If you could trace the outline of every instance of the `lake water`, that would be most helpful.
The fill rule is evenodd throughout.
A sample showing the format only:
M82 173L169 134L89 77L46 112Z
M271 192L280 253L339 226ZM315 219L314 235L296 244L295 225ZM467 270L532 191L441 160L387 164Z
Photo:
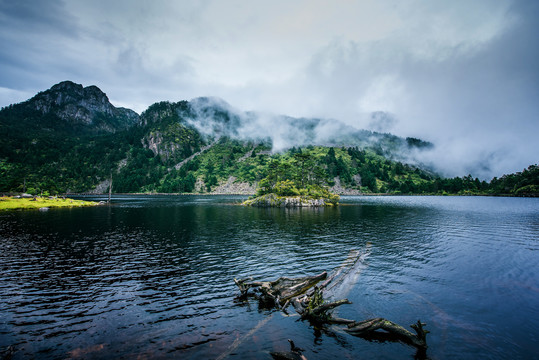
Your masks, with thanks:
M245 304L235 301L238 291L232 279L251 276L259 280L270 280L282 276L310 275L334 269L344 262L351 250L371 251L355 281L341 290L354 304L339 307L338 316L360 320L381 316L407 327L419 319L427 324L428 357L435 359L539 359L539 199L475 197L342 197L341 207L324 209L269 209L247 208L236 205L245 197L227 196L117 196L109 207L0 212L0 352L12 346L14 359L39 358L50 359L159 358L202 359L270 359L269 351L287 351L289 338L304 349L307 359L412 359L416 352L412 347L398 343L369 341L349 335L337 327L319 331L296 317L259 308L256 300Z

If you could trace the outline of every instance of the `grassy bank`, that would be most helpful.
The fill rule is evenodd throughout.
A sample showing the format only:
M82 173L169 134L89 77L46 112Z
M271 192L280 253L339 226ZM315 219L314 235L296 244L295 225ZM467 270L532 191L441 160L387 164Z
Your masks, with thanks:
M99 203L91 201L75 200L67 198L42 198L44 197L28 198L0 197L0 211L6 210L25 209L55 208L66 208L89 206L97 206Z

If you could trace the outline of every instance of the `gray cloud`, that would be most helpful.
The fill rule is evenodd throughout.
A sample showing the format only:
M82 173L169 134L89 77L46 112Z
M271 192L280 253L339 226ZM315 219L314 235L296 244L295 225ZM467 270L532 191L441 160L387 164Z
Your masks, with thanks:
M201 96L219 96L240 109L301 117L336 118L353 127L389 131L398 135L420 137L438 145L424 161L436 163L446 175L474 175L486 177L517 171L538 160L539 146L534 134L539 133L539 71L536 60L539 56L538 24L539 4L533 1L489 0L443 2L411 0L405 3L398 1L310 1L258 3L235 0L224 2L210 0L193 2L141 1L16 1L0 0L0 76L0 106L23 100L63 79L99 86L115 104L141 111L154 102L164 100L176 101ZM373 122L372 112L389 114L399 121ZM286 123L273 123L272 115L267 115L268 127L277 126L276 132L287 133Z
M381 111L377 111L372 113L371 114L371 118L369 124L367 125L367 129L378 132L385 133L390 133L397 123L397 119L389 113Z
M2 0L0 3L0 16L5 27L10 28L15 31L4 34L4 36L13 36L19 31L25 31L37 35L41 35L52 34L56 35L61 34L65 36L76 36L77 32L76 22L74 21L73 16L66 11L63 1L59 0L52 0L45 2L37 0L26 0L16 1Z

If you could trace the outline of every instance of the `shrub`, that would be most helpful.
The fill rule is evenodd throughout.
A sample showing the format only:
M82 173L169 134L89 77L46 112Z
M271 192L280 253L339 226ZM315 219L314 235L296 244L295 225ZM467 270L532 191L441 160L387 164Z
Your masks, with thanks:
M294 182L290 180L284 180L276 183L273 189L275 193L279 196L296 196L300 195L300 191L296 187Z

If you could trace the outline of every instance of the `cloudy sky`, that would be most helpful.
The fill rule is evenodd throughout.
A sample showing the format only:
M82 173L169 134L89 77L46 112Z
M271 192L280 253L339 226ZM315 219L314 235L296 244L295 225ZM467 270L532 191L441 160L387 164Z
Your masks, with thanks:
M200 96L218 96L240 110L252 110L299 116L312 116L338 119L356 127L392 132L397 135L418 137L436 143L436 150L423 160L437 162L446 175L472 175L487 178L521 170L539 159L539 1L481 0L448 1L426 0L305 0L241 1L195 0L191 1L95 0L0 0L0 106L25 100L63 80L100 87L115 105L128 107L140 112L153 102L187 100ZM374 124L370 114L377 111L389 112L391 120Z

